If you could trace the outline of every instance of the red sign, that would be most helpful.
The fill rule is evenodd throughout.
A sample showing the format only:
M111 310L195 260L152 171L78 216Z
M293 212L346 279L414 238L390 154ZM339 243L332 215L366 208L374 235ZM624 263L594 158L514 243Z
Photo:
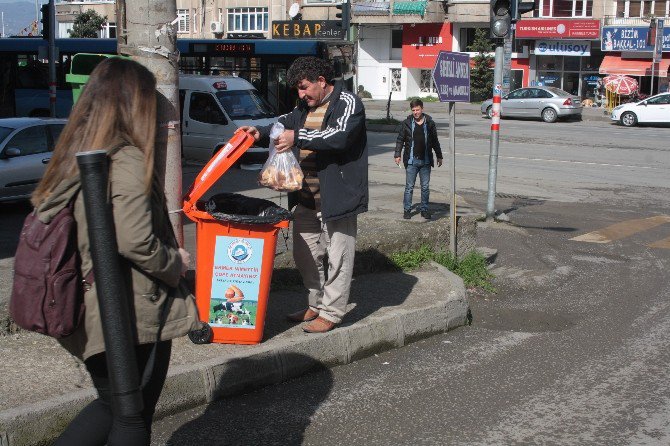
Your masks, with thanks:
M412 68L433 69L440 51L451 51L452 47L452 27L451 23L424 23L412 25L407 24L403 25L402 42L402 66L408 68Z
M594 20L554 19L522 19L516 23L515 37L520 39L523 38L540 38L563 39L579 39L590 40L599 39L600 35L600 20Z

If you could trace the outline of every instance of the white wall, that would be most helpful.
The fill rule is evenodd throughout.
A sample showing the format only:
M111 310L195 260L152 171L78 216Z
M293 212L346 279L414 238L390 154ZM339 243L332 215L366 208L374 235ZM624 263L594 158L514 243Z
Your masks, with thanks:
M359 27L357 81L358 85L363 85L366 91L371 92L373 99L387 99L390 91L390 68L402 68L401 92L393 92L392 100L404 100L406 96L407 70L402 67L401 55L399 51L391 51L391 35L390 26L367 27L363 26Z

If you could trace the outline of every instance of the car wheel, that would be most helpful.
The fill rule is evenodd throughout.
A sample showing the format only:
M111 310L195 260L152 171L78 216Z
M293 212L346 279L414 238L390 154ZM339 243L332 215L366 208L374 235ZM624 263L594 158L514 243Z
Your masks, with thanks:
M552 123L556 121L558 117L557 112L552 108L548 107L543 110L541 114L543 121L548 123Z
M492 119L493 114L492 110L492 106L489 106L486 110L486 116L488 119Z
M637 119L636 115L632 112L625 112L621 115L620 120L621 124L627 127L631 127L636 125L637 123Z

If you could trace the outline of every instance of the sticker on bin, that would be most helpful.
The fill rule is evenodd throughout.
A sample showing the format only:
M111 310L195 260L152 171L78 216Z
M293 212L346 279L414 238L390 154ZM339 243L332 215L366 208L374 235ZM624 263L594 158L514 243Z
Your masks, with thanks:
M215 246L210 304L208 322L213 327L219 327L249 329L255 328L256 324L261 272L261 266L264 243L264 239L252 238L244 238L225 236L217 236Z

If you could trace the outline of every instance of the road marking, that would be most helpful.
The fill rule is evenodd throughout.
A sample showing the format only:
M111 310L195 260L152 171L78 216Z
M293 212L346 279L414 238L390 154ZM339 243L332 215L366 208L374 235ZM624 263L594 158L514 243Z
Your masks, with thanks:
M633 219L611 225L599 230L569 239L575 241L594 243L607 243L627 237L637 233L645 231L666 223L670 223L670 216L666 215L660 215L641 219ZM666 242L670 248L670 238L660 241L655 243Z
M520 157L508 156L499 156L498 158L514 160L521 160L532 161L576 164L600 166L632 168L647 169L662 169L657 167L651 166L627 165L623 164L601 163L570 160L560 160L554 159L534 158ZM458 152L455 154L462 156L484 157L488 158L490 154L484 154L466 153Z
M670 249L670 237L663 239L647 245L648 247L655 248Z

